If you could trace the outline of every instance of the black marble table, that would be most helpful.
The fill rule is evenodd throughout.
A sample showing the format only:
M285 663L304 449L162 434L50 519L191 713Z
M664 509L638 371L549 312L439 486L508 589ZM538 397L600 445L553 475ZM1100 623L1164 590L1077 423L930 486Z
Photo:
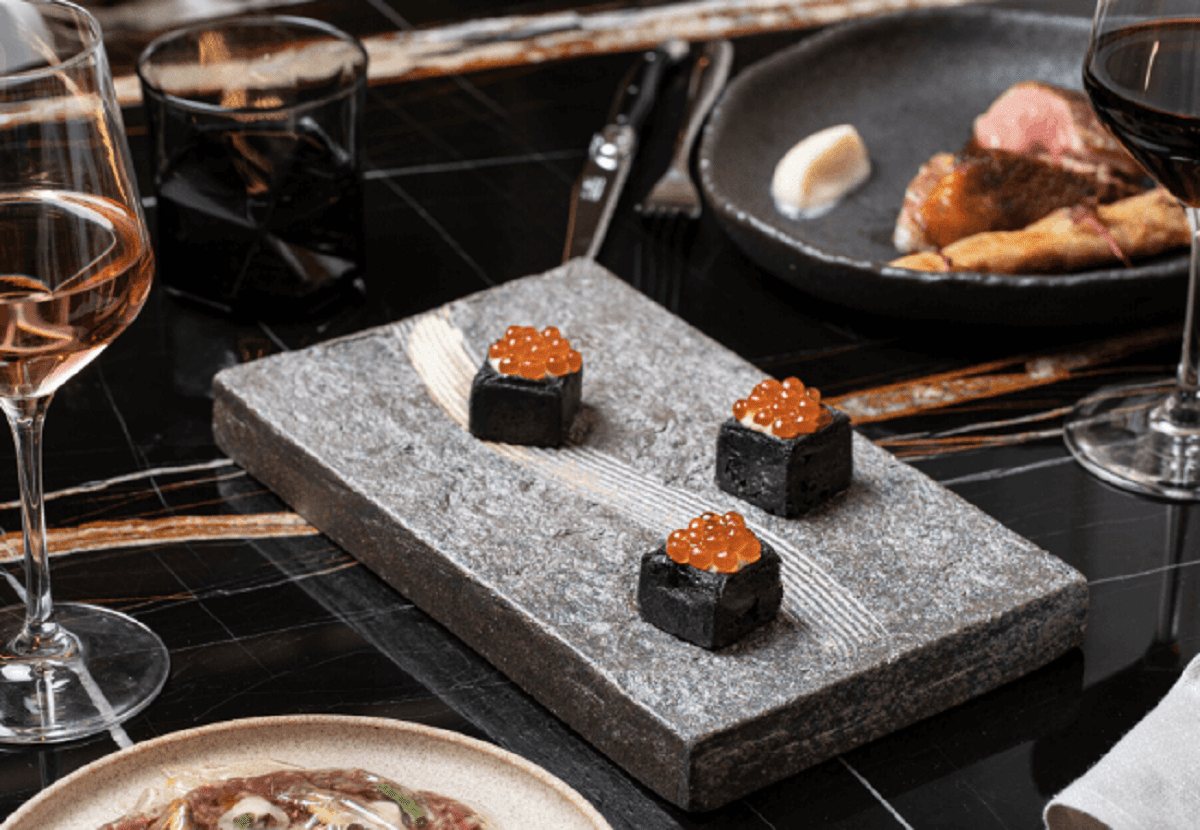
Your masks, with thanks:
M665 166L682 106L682 79L675 79L648 127L644 149L597 261L770 375L798 375L830 397L860 395L890 384L917 391L931 375L968 376L985 364L1079 350L1125 338L1130 346L1048 385L1021 387L858 425L859 431L1088 577L1092 597L1085 645L1015 682L759 791L715 812L689 815L652 794L601 755L461 642L303 521L217 449L211 434L211 376L224 367L412 315L475 291L555 266L560 261L570 189L630 55L599 55L374 85L369 90L367 165L368 265L364 294L316 320L271 324L228 320L179 302L157 286L140 318L99 359L56 394L45 432L45 474L56 599L92 601L133 614L160 634L171 650L172 673L158 701L114 733L47 749L0 748L0 818L61 776L124 745L186 728L247 716L296 713L357 714L411 720L490 740L545 767L581 792L617 828L1034 828L1049 797L1086 770L1159 700L1200 647L1195 509L1139 498L1102 485L1075 465L1061 442L1061 418L1074 401L1106 382L1172 371L1178 355L1177 319L1142 321L1134 327L1048 328L914 324L862 315L815 300L758 269L734 247L706 212L680 248L666 248L631 209ZM506 11L525 14L568 8L567 1L421 3L407 0L332 0L287 6L288 12L326 18L362 36ZM735 71L805 36L801 30L739 36ZM3 446L0 526L10 539L20 533L14 459ZM110 46L117 73L125 72L146 34L115 31ZM124 112L147 195L145 123L137 106ZM12 545L4 556L3 602L14 602L23 571ZM1086 0L1060 0L1053 9L1088 16Z

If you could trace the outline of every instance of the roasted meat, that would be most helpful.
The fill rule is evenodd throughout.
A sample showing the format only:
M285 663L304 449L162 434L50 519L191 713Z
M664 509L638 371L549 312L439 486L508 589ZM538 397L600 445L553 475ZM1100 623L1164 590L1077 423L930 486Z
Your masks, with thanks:
M1147 175L1138 163L1098 120L1084 94L1036 81L1025 81L1010 87L974 123L973 140L979 147L1004 150L1038 158L1074 171L1093 175L1103 181L1115 177L1135 182Z
M1084 94L1029 80L1007 89L975 123L971 139L958 154L940 153L923 165L908 187L892 240L900 252L932 251L978 232L1018 230L1059 208L1083 204L1104 204L1144 191L1144 171L1095 117Z
M898 250L906 253L935 250L962 238L986 231L1019 230L1058 208L1088 203L1106 203L1138 193L1144 188L1119 177L1101 177L1069 169L1040 158L997 149L983 149L972 145L956 156L941 153L924 165L906 192L904 205L896 225L893 241Z

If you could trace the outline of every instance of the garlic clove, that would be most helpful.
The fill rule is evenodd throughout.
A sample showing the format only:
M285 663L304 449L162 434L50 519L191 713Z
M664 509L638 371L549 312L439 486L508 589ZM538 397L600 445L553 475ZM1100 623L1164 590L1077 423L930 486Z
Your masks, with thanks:
M860 135L852 125L844 124L822 130L807 137L791 148L777 164L772 181L771 190L777 209L790 219L814 218L828 212L843 197L866 181L870 175L871 169L868 151Z

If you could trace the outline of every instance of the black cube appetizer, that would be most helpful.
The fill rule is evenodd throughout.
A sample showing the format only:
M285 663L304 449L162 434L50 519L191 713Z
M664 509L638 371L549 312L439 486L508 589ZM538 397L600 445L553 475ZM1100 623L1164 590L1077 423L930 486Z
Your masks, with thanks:
M720 649L775 618L782 600L781 563L778 554L746 528L742 516L731 511L723 516L708 512L690 522L688 529L673 532L664 546L643 555L638 586L638 605L643 618L662 630L707 649Z
M716 456L716 482L721 489L776 515L793 518L817 506L849 486L852 475L852 445L850 419L846 414L821 404L819 390L804 387L798 379L792 377L782 381L768 379L757 385L748 398L737 401L733 408L734 417L724 422L719 431Z
M483 440L525 445L552 447L561 445L566 439L579 406L582 384L582 358L554 326L539 332L533 327L510 326L504 337L491 345L488 356L474 377L469 398L469 432Z

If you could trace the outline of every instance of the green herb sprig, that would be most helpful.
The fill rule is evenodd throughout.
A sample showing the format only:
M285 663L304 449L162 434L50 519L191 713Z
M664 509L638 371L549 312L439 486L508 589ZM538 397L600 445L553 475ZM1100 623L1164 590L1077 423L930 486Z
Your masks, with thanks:
M383 783L378 788L379 792L395 801L401 808L406 813L415 819L425 818L425 814L421 807L412 799L400 793L388 783Z

